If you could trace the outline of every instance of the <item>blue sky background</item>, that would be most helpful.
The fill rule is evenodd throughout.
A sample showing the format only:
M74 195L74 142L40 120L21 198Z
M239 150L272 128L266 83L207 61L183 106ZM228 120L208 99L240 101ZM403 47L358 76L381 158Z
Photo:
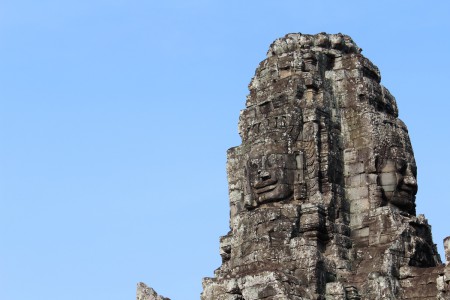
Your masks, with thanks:
M244 106L248 83L273 40L291 32L314 33L323 32L349 34L380 69L383 83L397 99L401 117L409 127L419 171L418 213L424 213L433 227L434 240L443 256L442 239L450 233L449 156L450 6L449 1L355 1L311 1L103 0L0 0L0 300L49 300L134 299L136 283L142 280L172 300L199 299L202 277L211 276L220 263L218 237L228 232L228 202L225 166L227 148L240 144L237 128L239 112Z

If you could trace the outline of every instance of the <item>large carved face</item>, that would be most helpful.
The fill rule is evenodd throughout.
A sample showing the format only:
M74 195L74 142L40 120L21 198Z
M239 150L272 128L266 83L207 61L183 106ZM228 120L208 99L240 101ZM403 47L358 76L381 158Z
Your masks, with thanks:
M415 213L415 197L418 188L416 179L417 173L417 169L407 131L403 123L397 123L399 124L387 126L389 136L388 144L388 148L380 158L377 168L378 170L378 183L382 190L385 198L387 202L409 213Z
M289 198L293 193L293 187L296 165L295 154L268 153L268 154L251 153L248 161L247 162L247 175L253 198L255 199L258 204L283 200Z
M279 82L277 88L281 92L275 96L269 98L262 94L250 99L250 106L241 112L239 127L246 158L244 164L246 174L245 179L245 197L244 202L246 207L254 207L263 203L279 201L289 198L293 193L294 179L296 164L296 159L294 153L296 142L302 127L302 112L297 99L291 94L297 92L298 81L289 79Z
M405 159L386 159L383 163L380 169L379 179L379 183L383 190L385 196L388 202L404 210L409 211L414 208L415 198L417 191L417 181L416 179L417 169L414 162L403 160Z

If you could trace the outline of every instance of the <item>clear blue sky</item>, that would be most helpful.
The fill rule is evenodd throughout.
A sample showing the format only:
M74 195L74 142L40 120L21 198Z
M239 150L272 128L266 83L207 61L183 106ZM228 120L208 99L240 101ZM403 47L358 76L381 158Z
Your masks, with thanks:
M199 299L202 277L211 276L220 263L218 237L228 232L228 202L225 166L227 149L240 143L237 126L239 112L244 106L248 83L271 42L287 33L341 32L350 35L382 72L382 82L397 98L401 117L409 127L419 171L418 213L424 213L433 227L434 238L442 255L442 239L450 233L448 217L450 212L449 180L450 156L450 102L448 88L450 81L450 1L355 1L312 1L102 0L0 0L0 300L67 300L134 300L136 283L142 280L173 300Z

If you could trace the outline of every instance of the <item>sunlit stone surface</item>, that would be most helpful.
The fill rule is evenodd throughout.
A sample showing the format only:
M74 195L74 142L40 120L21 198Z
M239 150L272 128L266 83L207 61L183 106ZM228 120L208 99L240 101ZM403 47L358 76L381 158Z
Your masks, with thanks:
M309 299L449 299L450 268L442 263L432 239L431 228L423 215L416 215L417 169L406 125L399 119L395 98L380 83L381 79L379 69L360 53L361 49L346 35L321 33L316 35L290 34L275 41L270 47L265 60L260 63L250 84L245 109L240 112L239 129L243 144L228 150L227 170L229 183L230 217L230 231L220 239L220 253L223 263L215 272L214 278L204 278L201 300ZM447 265L450 258L450 238L445 243Z

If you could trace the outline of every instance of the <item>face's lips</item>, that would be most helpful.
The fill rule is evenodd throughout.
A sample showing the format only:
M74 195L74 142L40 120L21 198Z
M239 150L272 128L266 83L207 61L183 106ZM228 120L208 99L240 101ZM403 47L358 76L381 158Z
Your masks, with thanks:
M404 198L412 198L413 194L414 196L415 194L412 189L408 189L402 188L403 189L399 189L397 192L398 195Z
M414 194L412 192L403 190L400 190L395 193L396 198L397 197L403 199L407 199L411 201L413 198L414 200Z
M258 194L262 194L273 190L278 186L276 184L272 184L274 185L270 185L259 189L256 189L256 193Z
M405 193L415 195L417 191L417 186L410 185L404 184L400 186L399 191Z
M261 181L253 185L254 188L257 194L259 194L267 192L272 190L276 188L278 180L273 178L272 178L262 181Z

